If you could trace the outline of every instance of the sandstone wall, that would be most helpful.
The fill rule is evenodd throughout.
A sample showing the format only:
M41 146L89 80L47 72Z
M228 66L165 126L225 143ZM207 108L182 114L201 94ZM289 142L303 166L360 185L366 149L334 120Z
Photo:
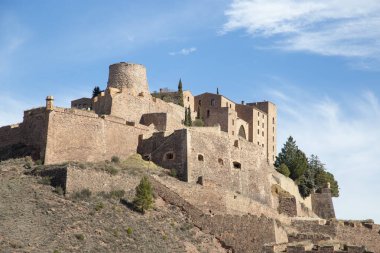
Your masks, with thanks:
M46 137L48 117L48 113L45 108L36 108L24 112L24 118L23 123L18 125L8 126L0 128L0 153L4 153L6 155L1 159L5 159L8 157L14 157L19 154L20 156L31 155L35 159L43 159L45 153Z
M55 108L49 115L48 139L46 147L45 164L61 163L67 161L98 161L110 159L114 155L118 156L121 158L126 158L132 154L136 153L138 144L138 136L147 132L148 128L141 126L127 126L125 120L118 118L109 116L99 117L96 113L73 109L69 109Z
M262 152L257 146L241 138L235 141L228 138L228 134L220 131L208 132L200 131L196 128L190 128L188 131L188 182L196 182L199 177L213 181L217 184L231 190L250 197L255 200L271 206L271 194L269 178L270 169Z
M156 193L166 201L172 204L180 207L189 214L193 223L207 233L210 233L216 236L226 248L231 248L235 252L246 252L261 253L264 244L274 242L283 242L287 239L285 233L281 227L272 219L267 218L263 216L259 217L251 215L211 215L203 212L186 201L180 196L152 177L149 178Z
M159 99L151 97L150 95L142 96L132 96L127 93L123 92L121 93L117 93L112 96L112 108L110 113L111 115L126 119L127 121L136 122L140 122L142 114L159 113L167 113L167 124L166 128L171 130L182 128L183 126L182 122L183 122L185 115L185 108L175 104L171 103L167 103Z
M138 153L144 157L148 157L155 163L165 168L170 169L174 169L176 172L178 177L184 181L188 181L187 164L187 129L183 129L172 132L161 132L155 133L149 138L140 141L138 149Z
M331 190L329 189L322 189L322 193L313 193L311 194L312 208L314 212L315 213L320 217L326 219L336 218L335 217L335 213L332 199Z
M274 170L272 170L271 183L272 185L277 184L284 190L288 192L296 198L297 202L297 210L298 216L310 216L310 213L307 212L302 206L303 206L310 210L311 212L312 208L311 197L307 197L306 199L302 198L302 197L299 192L298 187L294 182L293 180L281 174Z

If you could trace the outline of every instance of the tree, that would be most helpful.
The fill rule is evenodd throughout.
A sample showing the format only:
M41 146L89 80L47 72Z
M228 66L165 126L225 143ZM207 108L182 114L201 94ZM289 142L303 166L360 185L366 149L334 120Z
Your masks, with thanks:
M188 126L192 126L192 125L191 110L189 105L187 114L188 122Z
M315 187L313 175L311 171L307 169L305 172L296 182L298 185L299 191L302 197L305 198L309 196L314 190Z
M295 181L301 177L305 172L308 166L306 155L300 150L298 148L294 139L290 136L278 156L275 162L275 168L279 168L281 164L285 164L288 168L290 172L290 178L291 178Z
M217 87L217 95L219 95L219 89Z
M146 210L148 210L152 208L154 202L153 197L153 193L152 188L150 182L146 176L143 176L139 184L136 188L136 194L133 203L136 209L143 213L144 214Z
M330 187L331 191L333 197L339 197L339 187L338 183L335 179L333 174L328 172L326 172L327 181L330 183Z
M184 106L183 91L182 82L180 78L178 86L178 97L179 95L178 101L178 105L183 106Z
M92 98L96 97L97 96L101 93L101 91L99 87L100 86L95 86L92 93Z
M185 108L185 115L184 124L185 126L189 126L189 119L188 116L189 118L188 113L188 108Z
M278 169L277 167L277 171L282 174L286 176L287 177L291 176L290 175L290 171L288 167L287 168L286 164L282 163L279 167Z

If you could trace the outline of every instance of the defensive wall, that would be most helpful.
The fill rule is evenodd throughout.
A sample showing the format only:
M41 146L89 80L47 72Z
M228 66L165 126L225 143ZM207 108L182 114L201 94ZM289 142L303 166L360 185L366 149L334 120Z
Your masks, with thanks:
M172 133L156 133L152 136L144 137L140 140L138 151L144 157L150 157L151 160L162 167L176 170L179 177L183 180L194 184L200 180L207 180L212 181L221 186L249 197L264 204L271 205L271 192L269 180L270 171L270 166L264 156L260 148L244 139L233 140L229 138L227 133L221 131L219 127L205 127L203 128L190 128L177 130Z
M45 107L25 111L22 123L14 125L1 127L0 130L0 158L1 160L12 157L22 157L28 155L32 156L36 160L44 157L47 137L46 133L47 129L47 124L48 114Z

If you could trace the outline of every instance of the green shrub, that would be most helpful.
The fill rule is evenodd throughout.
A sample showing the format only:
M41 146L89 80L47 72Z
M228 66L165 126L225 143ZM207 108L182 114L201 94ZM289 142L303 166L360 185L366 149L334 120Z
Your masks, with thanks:
M104 204L101 202L97 203L95 206L95 210L98 211L102 210L104 208Z
M202 119L196 119L192 122L192 126L199 127L203 127L204 125L204 123Z
M125 193L125 191L123 190L114 190L109 193L109 194L111 198L119 199L123 197L124 197Z
M82 200L86 200L90 198L92 193L91 192L89 189L83 189L83 190L76 192L73 193L72 197L75 199Z
M104 170L112 175L114 175L118 174L119 170L113 166L111 165L106 165L105 169Z
M111 161L111 162L115 163L119 163L120 162L120 158L117 156L112 156Z
M128 227L127 230L127 234L130 235L134 232L133 231L132 228Z
M177 170L176 169L172 169L169 171L169 175L175 178L177 178Z
M59 195L64 195L64 191L62 187L61 186L57 186L57 188L56 186L53 192L57 193Z
M40 184L47 185L51 185L51 181L52 177L48 176L46 176L41 178L38 180L39 185Z
M43 165L43 164L42 160L36 160L35 163L37 165Z
M152 187L150 183L150 182L146 176L143 176L139 184L136 188L136 194L133 203L136 209L143 213L144 214L146 210L148 210L152 208L154 200L153 199L153 194Z
M75 236L74 234L75 238L81 241L85 240L84 239L84 235L82 234L75 234Z

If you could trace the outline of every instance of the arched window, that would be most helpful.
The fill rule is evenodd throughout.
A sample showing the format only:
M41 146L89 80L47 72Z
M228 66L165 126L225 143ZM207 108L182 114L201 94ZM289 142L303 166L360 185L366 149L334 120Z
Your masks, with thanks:
M239 132L239 136L245 139L246 139L246 132L243 126L240 126Z
M198 161L204 161L204 156L202 154L198 154Z
M210 117L210 110L207 110L207 117Z

